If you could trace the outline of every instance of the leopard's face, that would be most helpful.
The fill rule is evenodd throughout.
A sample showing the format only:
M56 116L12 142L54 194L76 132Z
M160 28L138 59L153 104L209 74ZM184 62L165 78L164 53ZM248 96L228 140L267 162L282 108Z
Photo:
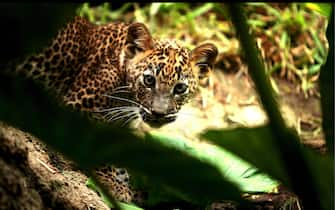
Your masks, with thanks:
M196 92L199 84L199 80L207 74L212 67L217 55L217 48L212 44L203 44L190 51L174 42L168 41L155 41L152 48L146 50L131 59L126 67L127 73L127 84L132 87L133 97L136 102L141 105L139 112L142 120L153 127L159 127L176 119L178 112L181 108Z

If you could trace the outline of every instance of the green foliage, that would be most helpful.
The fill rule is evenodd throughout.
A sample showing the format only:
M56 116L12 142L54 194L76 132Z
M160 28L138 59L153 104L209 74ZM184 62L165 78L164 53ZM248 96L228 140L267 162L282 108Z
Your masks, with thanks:
M33 82L1 75L0 80L0 119L35 135L60 152L77 163L83 169L89 171L101 164L108 163L125 167L135 174L146 177L153 183L158 183L168 192L181 199L202 205L212 201L224 199L237 201L245 204L241 197L241 192L271 191L278 183L265 175L267 173L293 189L303 201L305 209L333 209L333 198L332 189L333 157L326 156L322 157L308 150L301 148L298 137L290 130L285 125L272 92L269 80L265 73L264 67L249 31L243 12L240 5L230 5L229 10L243 49L246 56L251 75L270 121L268 126L256 128L240 128L229 131L209 131L202 135L229 151L225 151L214 145L207 145L195 146L183 139L163 136L154 133L141 137L137 136L130 130L92 123L78 113L59 107L52 96L47 97L44 91ZM333 59L328 59L326 64L322 68L321 90L324 126L327 142L331 152L333 147L333 118L330 113L333 102L329 88L332 90ZM150 11L152 15L168 8L174 4L163 3L153 6ZM194 10L193 17L203 13L214 6L209 3L204 5L198 10ZM331 49L334 47L333 38L333 21L329 27L328 35ZM129 209L137 207L120 204L121 208ZM108 6L104 5L104 10L108 10ZM328 57L333 58L331 52ZM84 16L86 9L82 10Z
M230 151L247 161L258 166L260 170L267 171L271 175L276 178L288 182L288 178L286 173L281 159L280 158L278 149L274 146L273 141L273 134L271 133L271 129L267 126L261 126L263 127L249 128L238 128L230 130L211 130L201 135L205 138L212 141L214 143L221 146L229 151ZM255 155L257 154L263 154L261 155ZM272 167L275 165L277 167Z
M113 9L113 3L107 3L99 5L93 9L89 9L89 4L84 4L78 11L78 15L86 17L96 23L103 24L112 21L135 22L141 22L146 24L155 37L164 38L173 38L183 43L184 46L191 48L195 47L195 43L193 40L200 42L210 39L214 41L219 41L218 44L220 50L226 50L229 41L227 38L225 33L231 33L231 27L224 22L218 21L222 14L224 17L227 13L219 3L198 3L196 4L180 2L155 2L150 4L142 4L141 6L137 3L126 3L117 9ZM212 12L216 10L216 14ZM163 23L165 27L161 27Z
M196 143L180 137L167 136L163 135L158 132L153 132L154 140L159 142L163 145L171 148L175 148L187 154L195 159L198 159L207 164L212 165L220 171L224 178L232 182L239 187L240 191L245 192L271 192L275 191L275 187L279 184L265 175L257 172L259 171L248 163L244 161L237 156L230 152L222 148L206 143Z
M102 24L109 23L107 22L118 20L132 5L132 3L124 3L119 9L113 10L112 11L112 6L111 4L106 2L96 7L93 11L89 3L85 3L81 5L82 6L77 9L77 15L87 18L89 20L94 23Z
M264 42L264 36L270 41L277 53L270 57L280 56L274 62L268 61L266 63L267 71L271 74L280 70L280 76L286 75L288 79L293 81L299 79L300 87L307 97L311 91L315 88L316 80L320 72L320 67L325 61L327 53L327 44L323 35L325 28L321 27L324 17L319 15L319 13L312 11L308 8L329 8L329 4L322 4L318 7L318 4L308 3L292 3L282 9L275 8L267 3L248 3L249 13L251 17L247 21L256 34L260 34ZM266 48L264 53L266 58L270 58L269 53L270 49ZM263 9L265 14L258 14L254 12L257 9ZM305 39L305 43L300 41Z
M325 16L329 18L330 18L332 10L332 4L330 3L312 3L308 2L310 3L304 3L306 7L312 10L316 11Z

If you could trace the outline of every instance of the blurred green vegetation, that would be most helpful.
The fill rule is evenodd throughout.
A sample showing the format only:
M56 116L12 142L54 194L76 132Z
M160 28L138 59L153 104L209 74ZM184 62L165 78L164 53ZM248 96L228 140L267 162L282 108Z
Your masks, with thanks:
M333 209L333 154L333 120L331 109L334 105L328 88L332 89L333 59L327 59L325 66L320 60L320 65L323 78L320 82L321 99L323 106L323 125L325 129L327 142L330 148L327 155L322 156L302 147L296 134L285 126L275 101L265 66L256 48L256 43L250 35L247 22L244 15L243 8L247 9L249 5L232 4L228 6L228 10L218 3L193 4L183 3L160 3L146 4L142 7L135 3L128 3L111 12L110 4L103 4L92 11L87 3L78 10L79 14L89 17L91 21L102 23L117 19L147 22L157 36L179 39L191 47L196 43L206 39L212 39L219 44L222 53L233 49L225 49L225 43L230 42L231 36L235 34L230 28L234 26L237 35L241 42L241 53L246 54L245 58L250 70L250 74L254 82L270 121L266 127L245 129L208 131L203 136L221 146L262 171L277 179L290 188L301 198L304 209ZM204 161L204 156L193 155L188 151L189 147L180 147L184 140L179 139L162 140L151 134L141 137L134 135L131 130L112 127L107 125L95 124L87 120L86 117L65 108L59 107L51 93L47 94L37 85L31 81L4 75L0 76L0 120L16 126L35 135L77 163L83 170L88 171L103 163L108 163L126 167L133 173L145 176L154 183L159 183L161 187L182 200L204 206L211 202L224 199L237 201L244 205L248 205L241 197L241 187L223 175L220 166ZM328 26L328 34L329 48L334 50L333 33L335 23L331 22ZM21 42L36 46L43 44L22 38ZM127 12L132 6L134 10L130 14L135 16L127 16ZM232 17L232 24L224 21L226 17ZM198 20L204 17L208 17L207 22ZM214 157L206 154L200 153L206 157ZM30 24L24 20L19 20L23 23ZM333 57L333 52L327 56ZM166 22L167 16L171 21ZM301 30L305 27L302 23ZM190 35L185 35L188 30ZM165 27L161 27L163 21ZM4 49L0 50L5 53Z

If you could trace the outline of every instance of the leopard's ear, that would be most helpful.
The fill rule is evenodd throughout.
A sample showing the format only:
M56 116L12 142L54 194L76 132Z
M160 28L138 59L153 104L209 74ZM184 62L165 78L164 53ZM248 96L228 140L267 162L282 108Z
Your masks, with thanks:
M208 43L200 45L191 51L191 62L194 63L196 70L197 68L199 79L205 78L213 67L217 56L218 55L218 51L217 47L214 44Z
M139 52L145 51L153 48L153 41L151 35L149 31L145 25L141 23L133 23L129 25L128 30L126 45L126 53L127 57L131 58L133 57Z

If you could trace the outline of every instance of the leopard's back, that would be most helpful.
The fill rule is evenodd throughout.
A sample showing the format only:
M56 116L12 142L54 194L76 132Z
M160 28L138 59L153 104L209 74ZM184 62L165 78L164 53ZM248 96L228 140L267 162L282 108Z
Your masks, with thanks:
M125 37L120 35L125 31L121 29L126 27L126 24L120 23L113 23L102 26L96 25L81 17L75 17L75 19L69 23L62 29L58 33L56 37L51 42L51 44L40 53L29 57L15 67L14 72L33 79L43 84L47 89L51 89L60 95L66 94L74 83L76 78L83 70L83 66L89 63L93 70L87 73L94 74L94 67L98 68L99 64L104 57L109 57L110 61L118 68L119 64L119 56L117 56L123 43L120 37L124 38Z

